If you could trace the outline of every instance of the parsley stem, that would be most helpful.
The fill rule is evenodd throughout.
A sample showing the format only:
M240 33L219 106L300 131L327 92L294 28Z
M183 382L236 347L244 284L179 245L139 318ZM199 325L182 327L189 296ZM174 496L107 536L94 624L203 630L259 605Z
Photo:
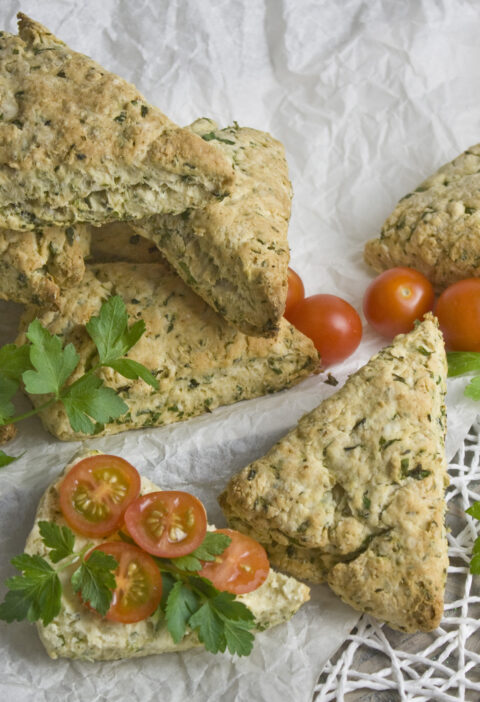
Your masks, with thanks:
M83 561L86 554L94 545L92 542L89 542L79 551L72 554L63 560L62 565L56 568L57 573L59 573L78 561Z
M35 415L53 404L58 400L54 397L41 405L21 415L14 417L9 417L5 420L4 424L12 424ZM3 421L2 423L0 425L3 425Z

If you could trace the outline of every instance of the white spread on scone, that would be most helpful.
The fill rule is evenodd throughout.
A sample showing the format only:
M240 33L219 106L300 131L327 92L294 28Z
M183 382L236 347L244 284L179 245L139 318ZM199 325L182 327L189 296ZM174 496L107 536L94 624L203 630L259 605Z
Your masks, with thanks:
M60 574L62 582L62 597L60 614L47 626L37 622L40 637L48 653L52 658L65 657L95 660L109 660L143 656L159 653L183 650L201 645L195 635L189 632L179 644L174 643L164 623L156 613L147 619L133 624L123 624L105 620L82 605L78 596L72 590L69 581L73 569L67 569ZM262 630L279 624L289 619L309 597L309 588L293 578L271 571L265 583L253 592L238 597L252 612L256 618L258 629ZM66 525L59 508L57 488L62 476L49 487L40 502L33 528L28 538L25 551L31 555L36 554L48 559L48 551L39 535L38 522L44 520ZM142 477L142 495L160 489L146 478ZM76 543L80 549L88 542L98 544L101 540L87 539L77 535ZM81 459L99 452L90 451L76 457L67 467L66 472Z
M71 381L90 368L95 356L95 347L84 326L91 316L97 314L103 301L111 295L118 294L124 299L129 317L132 321L142 318L146 325L146 332L129 353L129 357L145 365L156 376L160 388L157 392L142 380L130 381L106 367L99 372L107 385L115 389L128 406L128 413L114 422L106 424L104 433L110 434L134 428L155 426L181 420L209 411L218 406L280 390L297 382L317 368L318 356L312 342L282 319L280 334L274 339L247 337L226 322L186 286L181 279L161 264L141 264L113 263L88 266L81 284L63 292L60 302L61 310L40 312L35 308L28 309L23 322L23 329L34 316L53 333L59 335L65 344L72 342L80 356L80 361ZM47 429L60 438L69 440L80 436L73 432L63 407L58 403L41 413L41 418ZM34 404L42 404L45 396L31 396ZM23 344L24 335L17 340Z
M358 609L371 612L397 628L409 631L435 628L443 612L443 592L448 560L444 524L444 490L447 480L444 444L446 421L444 398L446 383L446 359L441 334L431 315L409 334L400 336L348 379L345 386L300 420L298 426L272 448L267 455L251 464L231 480L220 500L231 526L256 537L265 547L273 563L294 575L318 582L326 579L337 594Z

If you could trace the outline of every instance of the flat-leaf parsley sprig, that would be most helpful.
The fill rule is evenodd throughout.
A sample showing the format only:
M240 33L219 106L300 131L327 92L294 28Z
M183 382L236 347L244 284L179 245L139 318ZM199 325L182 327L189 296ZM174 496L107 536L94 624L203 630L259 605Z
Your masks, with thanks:
M231 539L224 534L208 532L197 550L187 556L169 559L154 558L162 574L162 599L157 612L157 628L164 622L175 643L181 642L188 630L194 631L207 650L213 653L228 651L239 656L248 655L253 648L255 619L251 611L231 593L217 590L208 579L197 575L204 561L214 561L230 543ZM60 612L62 588L59 572L78 564L70 579L74 591L80 593L82 600L103 616L109 609L116 584L114 574L118 564L114 557L99 550L91 550L94 544L88 543L80 551L75 551L75 535L68 527L41 520L39 524L40 535L49 552L50 563L40 555L21 554L10 561L23 575L8 578L6 583L9 589L0 608L0 619L10 622L26 619L31 622L41 620L46 627Z
M478 536L475 541L473 546L472 555L470 566L470 572L473 574L480 575L480 536ZM476 502L470 507L466 511L469 515L480 521L480 502Z
M473 352L453 351L447 353L448 367L448 376L453 377L473 372L478 373L470 381L465 388L464 395L475 400L480 400L480 352Z
M8 344L0 348L0 426L15 423L38 413L57 402L63 403L71 426L75 431L90 435L100 432L106 423L120 417L129 408L113 389L105 386L97 371L103 367L109 367L128 379L141 379L158 390L158 382L151 372L141 364L125 356L145 332L145 324L142 319L129 326L125 304L120 296L113 296L103 303L98 316L94 316L86 323L86 329L97 349L98 361L85 373L68 385L69 379L79 364L79 356L73 344L69 343L63 349L60 337L51 333L36 319L29 324L26 334L28 341L22 345ZM22 382L29 395L50 395L46 401L30 411L16 416L12 400L18 391ZM15 460L2 452L0 466Z

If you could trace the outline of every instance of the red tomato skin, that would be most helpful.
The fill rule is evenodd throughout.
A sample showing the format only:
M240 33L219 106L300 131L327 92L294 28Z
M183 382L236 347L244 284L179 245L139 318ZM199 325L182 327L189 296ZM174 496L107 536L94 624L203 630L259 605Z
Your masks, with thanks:
M262 585L268 576L270 566L267 555L263 546L250 537L231 529L218 529L215 533L222 533L230 536L232 542L218 558L218 562L205 562L203 567L198 574L210 580L217 589L235 594L243 594L253 591ZM251 566L253 570L247 570L244 566Z
M305 291L303 283L299 275L292 269L288 267L288 289L284 314L284 317L290 321L289 316L294 307L305 297Z
M155 556L167 558L174 558L189 554L202 542L207 530L207 518L204 506L197 498L188 493L180 491L158 491L138 497L125 512L125 523L128 533L140 548ZM194 523L187 537L181 541L175 542L170 541L168 537L171 516L175 510L183 512L187 505L191 508L194 519ZM168 515L165 520L164 529L159 528L157 535L152 535L149 521L152 517L156 519L155 514L159 509L163 510L163 505L167 505L167 511Z
M397 334L410 332L413 328L415 320L422 318L425 313L432 310L434 305L434 288L424 275L414 269L406 267L396 267L383 272L369 284L365 292L363 300L363 310L368 323L380 334L386 338L393 339Z
M97 538L109 536L114 533L123 520L123 515L127 507L140 494L141 480L138 471L129 463L120 457L103 454L86 457L76 463L66 475L59 486L59 498L61 511L68 525L77 533L90 538ZM118 510L115 505L111 505L111 517L99 523L94 521L90 521L75 508L75 495L77 488L83 484L92 485L95 481L94 476L97 471L110 468L118 470L128 483L127 495Z
M445 341L447 349L457 351L480 351L480 278L469 278L455 283L445 289L438 299L435 310Z
M117 587L113 594L111 605L104 618L111 621L126 623L133 623L144 620L153 614L159 605L162 594L162 580L160 570L151 556L136 546L118 541L103 543L91 550L87 556L87 560L93 551L100 550L114 557L119 564L115 574L117 582ZM149 596L147 601L136 607L129 608L123 601L118 583L120 579L125 577L128 565L134 560L140 567L148 580ZM84 603L88 608L92 609L88 603Z
M330 294L318 294L306 298L297 304L291 313L289 321L300 331L311 339L320 355L323 366L329 366L344 360L356 350L362 338L362 322L356 310L347 302L341 298Z

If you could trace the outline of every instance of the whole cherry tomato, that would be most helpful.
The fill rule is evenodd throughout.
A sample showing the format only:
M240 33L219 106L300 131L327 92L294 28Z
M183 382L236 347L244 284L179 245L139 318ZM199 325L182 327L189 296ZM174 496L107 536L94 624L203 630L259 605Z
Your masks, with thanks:
M284 317L291 321L289 316L294 307L305 297L305 292L303 282L297 273L292 269L288 267L288 289L284 314Z
M480 351L480 279L470 278L455 283L448 287L439 297L435 310L448 349L459 351Z
M405 267L396 267L383 272L368 286L363 299L363 308L366 319L373 328L384 337L391 339L399 333L407 333L413 328L415 320L421 319L426 312L433 309L434 301L434 291L432 285L424 275L414 269Z
M290 314L289 321L300 331L312 340L320 355L323 365L327 366L342 361L353 353L360 343L362 335L362 324L359 316L355 309L344 300L336 296L328 294L318 294L304 299L297 304Z

